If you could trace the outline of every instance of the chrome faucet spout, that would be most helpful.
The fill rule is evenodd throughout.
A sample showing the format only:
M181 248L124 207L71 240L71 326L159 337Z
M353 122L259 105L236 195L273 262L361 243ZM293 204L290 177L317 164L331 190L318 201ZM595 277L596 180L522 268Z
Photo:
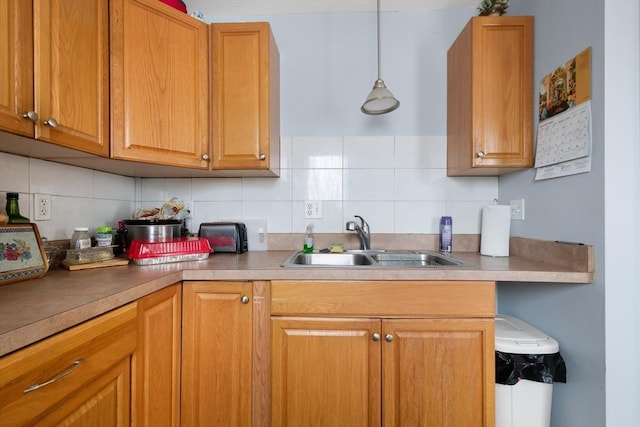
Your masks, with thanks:
M361 245L362 250L370 250L370 231L368 223L359 215L355 215L356 218L359 218L361 223L359 224L353 221L346 222L346 230L351 231L355 231L360 239Z

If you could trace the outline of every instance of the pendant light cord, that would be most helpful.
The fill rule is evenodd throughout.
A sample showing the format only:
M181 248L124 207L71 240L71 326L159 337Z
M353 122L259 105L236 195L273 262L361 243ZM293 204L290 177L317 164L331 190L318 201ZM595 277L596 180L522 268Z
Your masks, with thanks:
M381 78L381 56L380 35L380 0L377 0L377 45L378 67L378 80L382 79Z

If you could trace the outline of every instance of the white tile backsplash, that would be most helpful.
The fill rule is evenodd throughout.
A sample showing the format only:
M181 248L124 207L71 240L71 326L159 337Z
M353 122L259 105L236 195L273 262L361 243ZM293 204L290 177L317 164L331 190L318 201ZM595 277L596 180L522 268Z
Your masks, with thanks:
M446 136L424 136L420 137L412 136L395 137L395 153L394 162L396 169L402 169L407 168L411 169L420 168L446 168Z
M293 201L316 200L342 200L343 196L343 173L341 169L292 169L293 177Z
M0 171L2 171L0 177L0 192L8 192L29 193L30 178L29 173L29 158L3 153L0 153ZM22 203L20 203L21 211L22 213Z
M328 168L342 168L343 160L343 144L342 137L294 137L292 141L292 168L310 169L319 168L325 169Z
M344 169L344 200L377 201L394 201L394 169Z
M136 179L41 160L0 153L0 168L3 172L0 182L0 192L19 191L21 212L32 219L31 205L34 193L52 194L52 221L37 222L42 234L51 239L69 238L74 227L83 225L93 228L103 224L115 226L118 220L129 218L136 207L160 205L173 197L193 202L191 216L186 223L192 232L198 230L200 223L234 219L265 225L270 233L302 233L308 223L313 222L316 233L341 233L345 231L345 223L357 215L363 216L371 226L372 233L438 233L439 218L444 215L452 215L454 234L480 233L480 210L498 197L498 179L494 177L446 177L446 136L310 137L281 137L281 178L206 178ZM303 200L321 200L323 205L323 219L304 219Z
M388 161L394 158L394 137L344 137L344 153L343 166L345 169L358 168L391 168L393 165Z

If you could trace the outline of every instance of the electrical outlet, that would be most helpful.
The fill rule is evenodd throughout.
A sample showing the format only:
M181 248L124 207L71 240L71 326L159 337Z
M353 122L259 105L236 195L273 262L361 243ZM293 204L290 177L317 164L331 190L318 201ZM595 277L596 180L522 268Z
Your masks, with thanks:
M525 220L525 199L517 199L515 200L510 200L510 212L511 220Z
M34 217L36 221L47 221L51 220L51 196L43 194L34 194L34 207L35 213Z
M323 217L322 210L322 201L304 201L304 219L319 219Z

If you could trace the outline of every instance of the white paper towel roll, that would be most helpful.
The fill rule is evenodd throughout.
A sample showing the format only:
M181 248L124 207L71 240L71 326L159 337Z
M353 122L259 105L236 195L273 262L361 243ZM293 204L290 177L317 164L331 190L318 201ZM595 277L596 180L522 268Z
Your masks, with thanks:
M510 206L504 205L491 205L483 208L482 212L481 235L481 244L480 253L483 255L496 256L509 256L510 217Z

